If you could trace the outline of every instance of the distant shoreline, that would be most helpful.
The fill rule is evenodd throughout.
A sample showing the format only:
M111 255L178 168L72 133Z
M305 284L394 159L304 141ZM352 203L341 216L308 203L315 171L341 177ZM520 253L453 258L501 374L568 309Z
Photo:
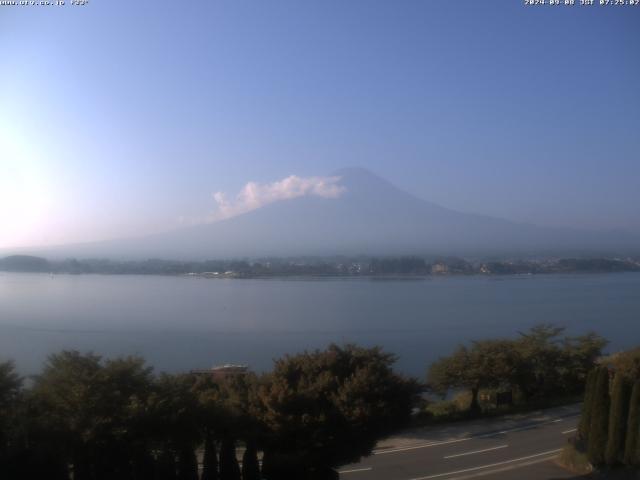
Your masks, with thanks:
M213 279L328 278L360 278L405 280L454 276L523 276L563 274L591 274L633 272L640 272L640 258L543 258L531 260L471 261L455 257L448 257L432 260L419 257L372 257L312 259L267 259L259 261L235 260L212 260L193 262L153 259L141 261L115 261L100 259L51 261L41 257L18 255L0 258L0 271L19 273L66 274L141 275L181 276L197 278Z

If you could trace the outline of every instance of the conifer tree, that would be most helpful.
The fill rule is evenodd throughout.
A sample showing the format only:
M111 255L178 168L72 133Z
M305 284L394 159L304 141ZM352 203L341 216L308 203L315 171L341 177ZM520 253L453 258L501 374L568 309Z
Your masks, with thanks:
M156 463L152 454L146 449L142 449L134 452L133 461L133 477L137 480L155 480L155 473Z
M197 458L194 450L190 447L183 447L178 456L178 480L198 480L198 475Z
M593 369L589 373L587 377L585 391L583 406L580 420L578 428L578 437L588 443L590 421L592 412L594 392L597 375L597 370Z
M609 387L609 373L607 367L599 367L597 371L589 431L589 439L587 453L589 461L596 467L605 463L605 452L607 444L609 409L610 404Z
M615 465L622 460L624 452L624 444L626 436L626 430L628 418L628 411L630 396L629 383L625 375L617 374L614 379L611 398L607 444L605 455L605 460L608 465Z
M176 480L176 468L175 457L172 451L168 449L164 449L161 453L157 461L156 478L159 480Z
M230 436L225 436L222 442L220 454L220 480L241 480L241 475L239 466L237 460L235 442Z
M275 469L274 460L272 452L267 449L266 448L263 452L261 471L262 478L269 480L275 479Z
M259 464L257 456L257 450L254 441L248 441L246 447L243 457L242 468L242 480L260 480L261 477L260 474Z
M630 466L636 466L640 464L640 381L636 381L633 387L630 399L629 412L627 424L627 430L623 462Z
M201 480L219 480L218 461L215 440L211 434L207 434L205 441L205 446L203 460L203 468Z

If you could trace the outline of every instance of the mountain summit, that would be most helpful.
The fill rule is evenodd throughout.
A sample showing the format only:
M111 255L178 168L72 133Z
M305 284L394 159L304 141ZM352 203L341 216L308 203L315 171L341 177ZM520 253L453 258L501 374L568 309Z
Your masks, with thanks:
M227 219L140 238L64 247L65 254L83 256L191 259L240 257L360 254L383 255L431 254L438 255L561 253L623 251L631 246L632 239L602 233L540 227L512 222L487 216L457 212L418 198L396 187L389 182L362 168L346 168L333 173L330 177L339 177L338 184L342 187L341 194L334 197L304 196L274 202L257 209Z

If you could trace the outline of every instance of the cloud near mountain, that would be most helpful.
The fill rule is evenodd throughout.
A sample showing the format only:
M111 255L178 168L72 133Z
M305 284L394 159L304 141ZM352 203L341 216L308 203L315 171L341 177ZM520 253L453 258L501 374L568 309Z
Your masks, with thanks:
M345 187L338 184L340 176L318 177L299 177L295 175L291 175L281 180L270 183L262 184L255 182L248 182L232 200L228 200L227 195L223 192L214 192L213 197L217 204L217 209L211 220L217 220L229 218L254 210L274 202L308 196L314 196L324 198L337 198L345 192Z
M80 245L68 245L46 250L32 249L8 253L29 253L52 258L165 258L186 260L280 256L371 255L459 255L482 256L553 255L564 256L581 254L598 255L637 252L640 241L636 236L613 232L540 227L487 216L455 211L409 194L369 171L359 168L347 168L326 176L310 177L290 176L272 183L249 182L231 201L223 194L215 194L218 205L217 218L159 234Z

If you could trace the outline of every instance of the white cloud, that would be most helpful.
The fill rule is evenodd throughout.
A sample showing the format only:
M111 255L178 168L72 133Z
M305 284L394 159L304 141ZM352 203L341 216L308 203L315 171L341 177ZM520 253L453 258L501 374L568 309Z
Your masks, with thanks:
M300 177L293 175L272 183L262 184L255 182L250 182L245 185L233 200L229 200L224 192L215 192L213 196L218 208L212 219L213 220L228 218L257 209L274 202L306 196L315 196L325 198L337 198L344 193L345 188L338 184L340 177Z

